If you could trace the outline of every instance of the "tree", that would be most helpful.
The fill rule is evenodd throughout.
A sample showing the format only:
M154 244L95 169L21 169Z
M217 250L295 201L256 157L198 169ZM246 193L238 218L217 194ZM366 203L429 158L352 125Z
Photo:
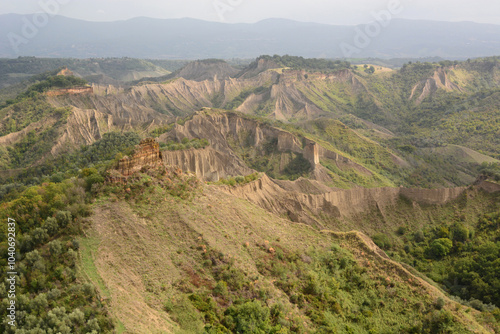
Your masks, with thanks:
M93 185L96 184L102 183L106 180L98 173L94 173L96 174L92 174L85 178L86 186L86 190L89 191L91 190Z
M447 238L440 238L433 241L430 246L430 251L433 256L437 258L441 258L445 256L449 253L453 246L453 244L451 240Z
M456 224L452 227L452 231L453 239L454 241L463 242L465 242L469 237L469 230L462 224Z

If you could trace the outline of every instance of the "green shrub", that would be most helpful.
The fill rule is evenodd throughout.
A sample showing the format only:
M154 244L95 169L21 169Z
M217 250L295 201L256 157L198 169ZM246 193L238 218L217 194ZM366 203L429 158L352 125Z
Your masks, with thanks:
M269 308L265 307L258 300L253 300L240 305L232 306L227 309L225 313L224 323L228 329L235 333L262 334L267 334L273 331L270 321L270 312Z
M226 282L224 281L219 281L213 290L214 295L221 297L227 297L229 293L228 292L228 287Z
M405 234L406 234L407 230L408 229L404 226L400 226L399 228L398 226L397 233L397 234L401 236Z
M445 305L446 304L445 300L441 297L437 298L437 299L435 303L435 307L437 310L441 310Z
M200 332L203 327L203 321L201 316L199 312L193 305L191 301L186 296L182 295L179 299L165 305L165 309L169 312L173 320L179 324L182 330L186 331L188 333L196 333Z
M437 227L435 234L437 238L448 238L450 234L449 230L446 226L442 226L438 228Z
M449 253L453 246L453 244L451 240L447 238L440 238L435 240L434 240L431 244L429 248L431 255L436 258L441 258L449 254Z
M71 212L67 211L59 211L56 213L56 217L55 217L60 227L66 227L72 220L72 216Z
M372 239L376 245L382 249L387 250L391 248L392 247L392 243L387 235L385 234L380 233L373 236Z
M425 241L425 236L422 230L418 230L420 231L415 232L413 237L414 237L415 242L421 242Z
M92 174L85 178L86 188L87 191L91 191L92 190L92 186L96 184L100 184L104 182L105 181L104 177L97 173L93 174Z
M463 224L459 223L458 223L454 225L453 225L452 229L451 233L452 231L453 240L456 241L461 242L465 242L469 237L469 230Z

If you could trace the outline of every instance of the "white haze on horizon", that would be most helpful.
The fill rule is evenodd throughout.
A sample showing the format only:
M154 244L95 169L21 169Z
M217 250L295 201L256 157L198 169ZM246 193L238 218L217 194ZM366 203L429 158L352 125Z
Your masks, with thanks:
M500 24L500 1L495 0L352 0L348 2L335 0L310 0L306 1L292 0L187 0L183 1L173 0L50 0L0 0L0 14L12 13L29 14L43 11L43 6L55 2L60 4L59 15L91 21L111 21L122 20L138 17L169 18L182 18L187 17L211 21L234 23L250 23L269 18L284 18L298 21L342 25L350 25L366 23L372 20L371 13L385 9L394 2L398 2L403 9L398 18L444 21L469 21L484 23Z

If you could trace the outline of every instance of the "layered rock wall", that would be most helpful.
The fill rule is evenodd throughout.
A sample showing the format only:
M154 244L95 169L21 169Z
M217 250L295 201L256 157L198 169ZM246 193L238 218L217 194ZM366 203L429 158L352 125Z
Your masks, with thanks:
M320 163L319 154L319 150L318 147L320 146L313 142L308 142L305 146L303 155L305 159L306 159L314 166L318 165Z
M142 140L135 150L131 157L126 156L119 161L116 170L124 176L128 176L136 172L141 170L142 167L147 166L151 166L153 167L162 164L162 154L160 151L159 143L152 138L147 138Z
M347 217L376 208L382 210L394 204L402 195L412 201L423 204L444 204L457 198L464 192L466 188L436 189L420 189L392 188L388 187L378 188L331 189L320 193L305 193L294 189L293 182L288 186L282 185L264 175L260 179L240 187L226 187L225 191L236 196L250 201L278 215L287 215L294 221L316 225L317 221L315 217L323 215L340 218Z
M320 163L321 158L330 159L340 166L344 165L358 170L368 175L372 174L368 169L335 152L328 150L312 140L306 138L302 138L284 130L230 113L222 113L212 112L208 109L197 114L183 125L177 124L171 132L160 137L161 141L173 140L180 141L184 138L197 139L207 138L214 149L230 156L235 164L244 164L233 151L227 141L242 141L247 140L247 144L257 147L271 140L277 140L277 151L282 152L291 152L301 154L310 162L312 169L312 178L326 182L332 180Z
M455 199L463 193L466 188L462 187L458 187L456 188L449 188L431 189L409 188L400 188L400 194L405 197L413 201L426 204L443 204L447 202Z
M165 165L177 166L186 172L192 172L199 178L204 180L213 182L218 181L222 178L226 178L239 175L247 175L255 172L239 161L234 159L230 155L217 151L210 147L201 149L194 149L175 151L163 151L162 154L163 161Z

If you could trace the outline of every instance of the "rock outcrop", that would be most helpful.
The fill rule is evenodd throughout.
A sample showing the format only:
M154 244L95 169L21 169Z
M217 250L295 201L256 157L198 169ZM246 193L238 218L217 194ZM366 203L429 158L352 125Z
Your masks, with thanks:
M59 76L74 76L74 74L71 70L70 71L68 67L64 67L64 68L60 70L57 74Z
M140 142L140 143L136 148L132 156L130 157L127 156L119 160L116 170L124 176L128 176L136 172L141 170L142 167L149 166L154 167L163 164L162 156L158 142L152 138L146 138Z
M440 68L435 71L433 76L427 79L420 82L420 83L413 87L410 98L410 100L420 94L416 99L416 105L420 104L424 99L430 95L434 94L438 89L442 89L448 91L452 91L457 90L462 92L462 89L456 84L450 81L445 69Z
M311 164L315 166L319 164L320 163L319 156L319 152L318 147L320 146L313 142L310 142L305 145L304 152L304 158L306 158Z

